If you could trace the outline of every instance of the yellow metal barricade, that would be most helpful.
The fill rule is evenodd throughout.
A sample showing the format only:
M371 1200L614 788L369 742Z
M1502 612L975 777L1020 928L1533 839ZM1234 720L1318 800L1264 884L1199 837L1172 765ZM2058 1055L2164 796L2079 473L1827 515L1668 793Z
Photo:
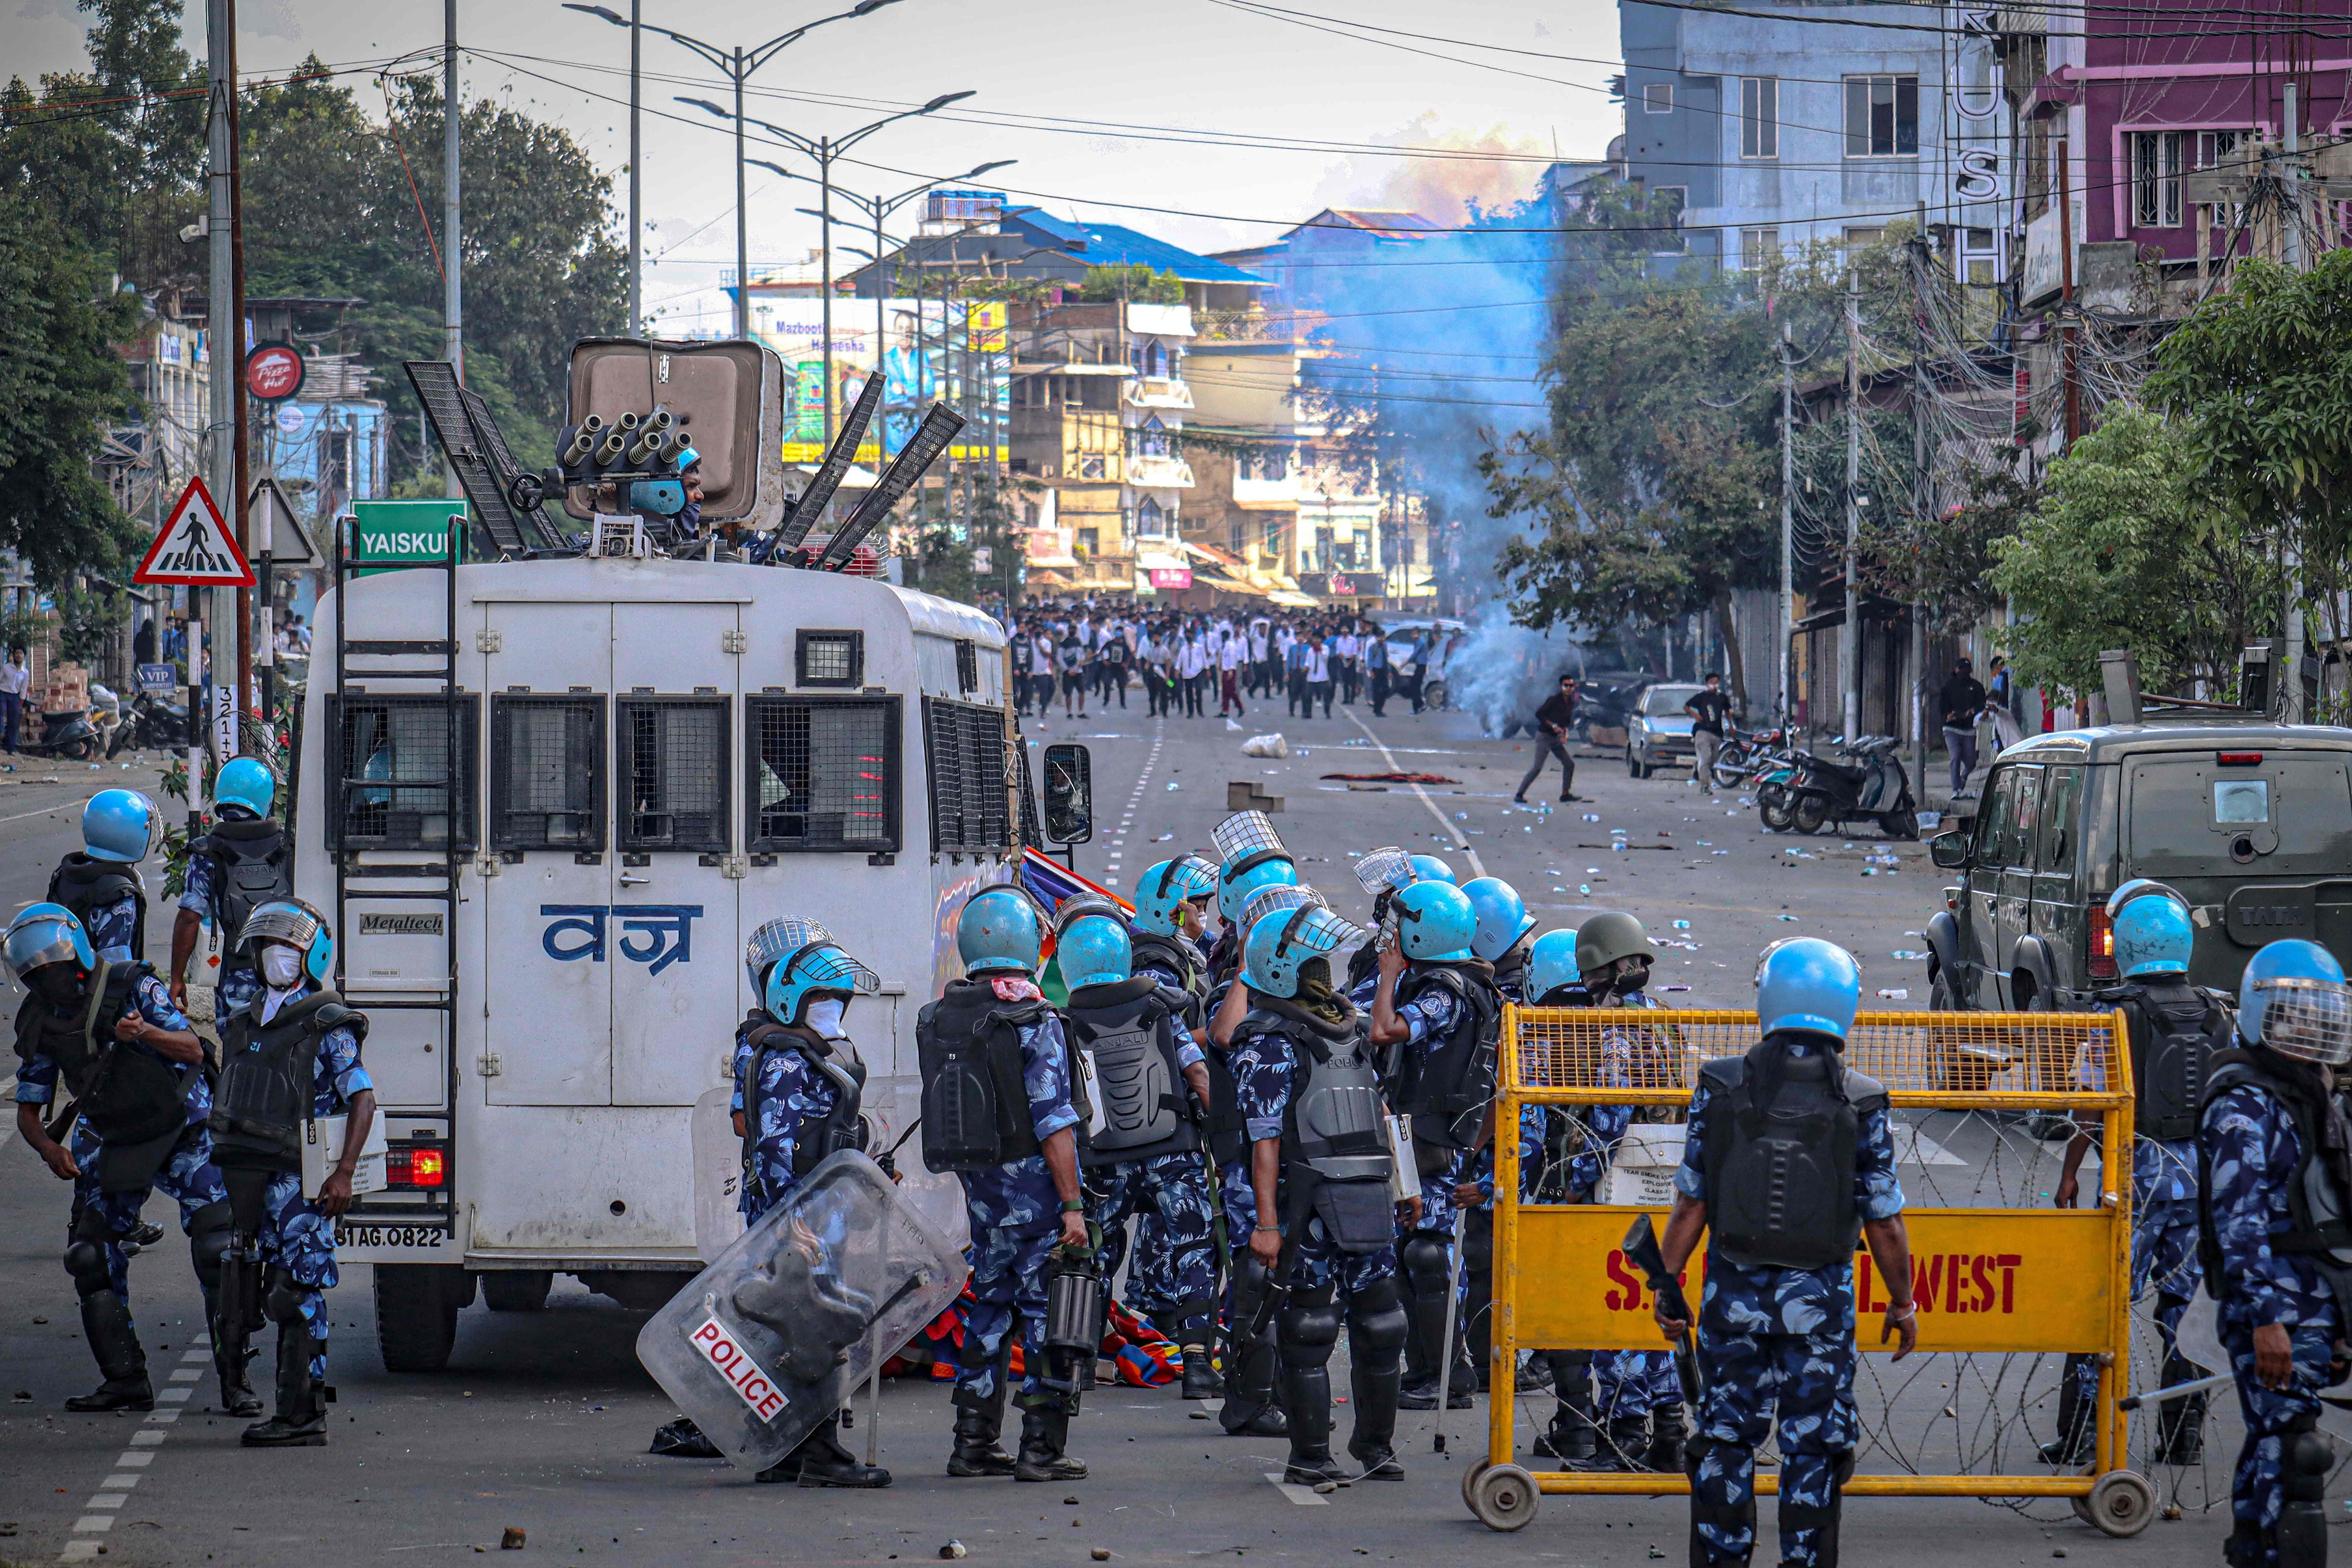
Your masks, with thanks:
M2095 1113L2104 1125L2103 1149L2126 1152L2100 1164L2099 1193L2084 1192L2080 1207L1923 1207L1906 1181L1920 1353L2089 1354L2099 1367L2095 1415L2096 1462L2089 1473L1874 1473L1865 1462L1843 1489L1846 1494L2063 1498L2109 1533L2134 1534L2154 1512L2154 1490L2124 1465L2127 1415L2116 1406L2129 1374L2133 1095L2123 1028L2113 1014L1874 1013L1857 1017L1844 1056L1852 1066L1885 1084L1896 1110ZM1687 1494L1684 1475L1527 1469L1514 1459L1516 1352L1525 1349L1663 1351L1648 1290L1619 1248L1635 1217L1650 1211L1663 1232L1664 1208L1522 1202L1517 1130L1523 1107L1685 1106L1705 1062L1746 1052L1759 1037L1755 1013L1509 1007L1505 1016L1496 1136L1491 1398L1487 1456L1464 1478L1464 1499L1490 1527L1517 1530L1534 1516L1538 1493ZM1889 1353L1877 1341L1887 1297L1867 1249L1857 1250L1855 1274L1858 1345L1866 1355ZM1702 1300L1704 1247L1683 1279L1693 1307ZM1954 1391L1938 1414L1959 1422L1960 1377L1938 1385ZM1778 1476L1765 1469L1755 1478L1758 1493L1777 1493Z

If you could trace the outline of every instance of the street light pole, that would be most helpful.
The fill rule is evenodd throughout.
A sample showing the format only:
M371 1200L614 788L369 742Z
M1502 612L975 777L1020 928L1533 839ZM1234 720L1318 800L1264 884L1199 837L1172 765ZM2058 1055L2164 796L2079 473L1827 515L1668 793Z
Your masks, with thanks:
M641 121L641 0L631 0L630 30L629 213L630 223L628 323L630 335L636 336L643 332L642 300Z
M746 182L743 161L745 155L743 110L745 77L743 50L735 49L733 77L736 205L735 329L738 339L750 337Z

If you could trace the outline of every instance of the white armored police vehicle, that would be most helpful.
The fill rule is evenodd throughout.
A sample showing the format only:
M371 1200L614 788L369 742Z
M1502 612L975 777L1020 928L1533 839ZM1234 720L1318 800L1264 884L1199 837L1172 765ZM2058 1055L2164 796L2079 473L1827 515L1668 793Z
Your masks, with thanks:
M778 914L814 917L881 974L882 990L854 1007L850 1025L875 1080L916 1073L915 1014L957 972L953 918L971 891L1013 874L1024 805L998 624L971 608L839 571L751 564L710 543L680 543L660 490L631 514L587 516L605 503L573 468L536 482L517 471L478 402L429 363L410 368L474 504L482 562L370 573L347 534L320 606L296 777L297 889L335 919L342 994L372 1018L366 1055L389 1134L388 1186L359 1202L338 1226L342 1258L374 1264L379 1339L393 1371L438 1371L478 1281L492 1308L536 1309L560 1271L629 1305L657 1306L711 1257L709 1187L738 1173L706 1148L699 1174L691 1127L696 1104L727 1083L734 1029L755 1001L740 962L745 935ZM574 351L574 420L609 428L656 404L692 441L705 477L702 530L733 522L751 547L798 548L823 504L786 510L777 454L777 358L756 343L654 344L610 341ZM539 510L562 482L583 533ZM833 541L887 511L870 496ZM607 500L649 482L623 473L600 492Z

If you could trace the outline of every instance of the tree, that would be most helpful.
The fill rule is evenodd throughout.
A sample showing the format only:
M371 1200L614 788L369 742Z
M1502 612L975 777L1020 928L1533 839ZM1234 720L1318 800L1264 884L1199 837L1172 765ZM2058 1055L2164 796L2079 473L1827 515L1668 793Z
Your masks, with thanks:
M1080 302L1107 302L1123 300L1133 303L1181 304L1187 300L1183 282L1173 270L1156 270L1147 263L1089 265L1070 297Z
M43 587L60 590L77 571L111 572L136 540L135 531L91 466L108 426L134 410L125 370L113 346L133 336L141 317L136 297L111 289L107 268L37 204L0 195L0 298L9 303L0 315L0 544L18 550Z
M2166 339L2146 389L2151 406L2189 418L2187 439L2195 476L2214 498L2261 532L2300 551L2306 595L2335 617L2343 590L2352 586L2352 251L2338 248L2302 274L2259 260L2240 263L2230 288L2205 304ZM2352 633L2352 626L2333 626L2336 638Z
M2048 470L2044 496L2013 537L1995 543L1992 584L2019 612L2011 635L2019 679L2075 693L2097 688L2101 650L2132 649L2149 690L2174 690L2200 679L2217 691L2230 681L2246 640L2276 623L2284 598L2274 559L2238 520L2206 502L2198 456L2202 437L2191 426L2168 423L2146 408L2117 404L2100 428L2084 437Z

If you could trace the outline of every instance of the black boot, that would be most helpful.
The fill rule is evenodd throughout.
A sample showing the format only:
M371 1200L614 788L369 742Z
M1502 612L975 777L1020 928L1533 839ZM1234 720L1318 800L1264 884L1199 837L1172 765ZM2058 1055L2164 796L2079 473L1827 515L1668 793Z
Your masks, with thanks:
M1348 1450L1362 1468L1361 1479L1402 1481L1405 1473L1396 1458L1393 1446L1400 1396L1401 1367L1392 1349L1384 1367L1373 1365L1369 1358L1356 1360L1351 1368L1351 1395L1355 1408L1354 1423ZM1351 1355L1360 1354L1351 1333Z
M1065 1451L1070 1417L1066 1408L1057 1402L1045 1408L1024 1408L1021 1442L1013 1474L1017 1481L1032 1482L1085 1480L1089 1470L1085 1461L1068 1457Z
M2165 1402L2158 1409L2157 1442L2154 1463L2186 1466L2201 1463L2206 1397L2202 1392ZM2209 1375L2206 1370L2175 1352L2167 1356L2160 1379L2162 1386L2174 1386Z
M1684 1406L1677 1403L1654 1406L1652 1412L1652 1435L1643 1459L1645 1468L1665 1474L1681 1473L1685 1468L1685 1447L1687 1437Z
M2040 1445L2039 1455L2042 1463L2055 1467L2078 1468L2091 1463L2095 1452L2095 1404L2082 1398L2083 1375L2090 1358L2072 1353L2066 1357L2063 1367L2058 1418L2058 1436L2053 1441Z
M954 1443L946 1473L958 1478L1003 1477L1013 1474L1015 1460L999 1444L1003 1405L1003 1384L1001 1375L994 1398L983 1402L960 1389L955 1395Z
M110 1289L80 1297L80 1313L85 1338L105 1380L90 1394L66 1400L67 1410L79 1413L154 1409L154 1401L144 1356L126 1301Z
M1285 1413L1274 1399L1278 1356L1276 1326L1270 1312L1264 1329L1254 1337L1244 1337L1261 1310L1265 1286L1265 1268L1261 1263L1238 1263L1228 1326L1225 1391L1219 1418L1225 1434L1237 1436L1284 1436L1289 1431Z
M1600 1451L1596 1468L1609 1471L1637 1472L1644 1468L1643 1461L1648 1447L1647 1418L1643 1415L1613 1415L1606 1423L1606 1441Z
M1181 1396L1188 1400L1202 1400L1216 1397L1223 1388L1211 1350L1215 1324L1213 1310L1207 1306L1184 1313L1177 1324L1183 1363Z
M1533 1450L1537 1456L1556 1459L1569 1469L1591 1469L1600 1449L1600 1433L1594 1420L1588 1381L1580 1387L1571 1379L1569 1391L1560 1396L1547 1431L1537 1438ZM1559 1369L1555 1366L1555 1381L1559 1380Z
M225 1331L218 1307L217 1289L206 1289L204 1293L206 1321L212 1335L213 1357L219 1386L219 1410L225 1415L249 1419L262 1415L262 1403L250 1385L248 1365L257 1352L239 1336Z
M887 1468L865 1465L837 1441L832 1421L824 1422L779 1463L756 1474L755 1480L767 1483L795 1482L801 1486L873 1489L887 1487L892 1479Z
M1301 1367L1284 1366L1280 1374L1283 1405L1287 1416L1290 1448L1283 1477L1284 1482L1308 1486L1348 1479L1348 1469L1334 1459L1328 1446L1332 1424L1328 1365L1318 1364Z
M323 1343L311 1339L307 1321L299 1318L278 1325L276 1412L269 1419L248 1427L241 1434L240 1442L247 1447L290 1447L326 1445L323 1392L313 1374L311 1363L314 1354L323 1351Z

